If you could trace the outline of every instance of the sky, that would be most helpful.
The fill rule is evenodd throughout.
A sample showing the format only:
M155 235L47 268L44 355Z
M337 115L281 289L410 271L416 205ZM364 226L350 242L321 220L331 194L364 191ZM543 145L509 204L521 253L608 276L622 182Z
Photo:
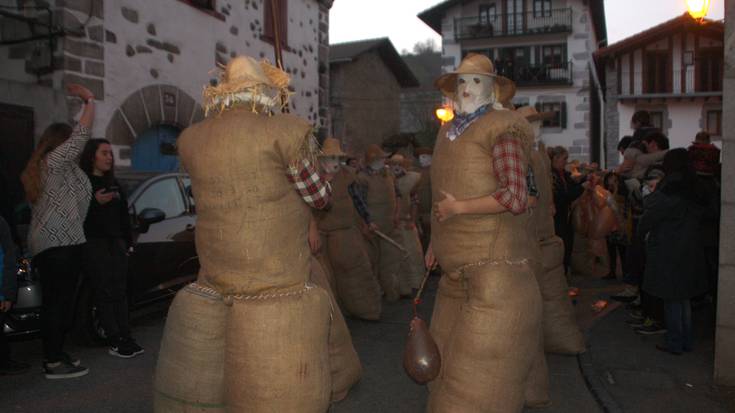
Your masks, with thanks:
M330 15L330 43L337 43L388 36L398 51L406 50L411 51L416 43L433 38L438 47L441 43L440 36L417 18L417 14L443 1L444 0L335 0ZM684 13L687 8L685 0L604 0L609 44L620 40ZM710 10L707 18L718 20L724 17L724 0L711 0Z

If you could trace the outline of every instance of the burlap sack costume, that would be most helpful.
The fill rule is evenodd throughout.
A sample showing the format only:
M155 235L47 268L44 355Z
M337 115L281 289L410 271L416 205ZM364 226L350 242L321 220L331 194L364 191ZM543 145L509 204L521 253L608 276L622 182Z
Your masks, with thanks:
M327 211L315 211L319 231L324 235L326 241L323 245L334 276L338 300L345 312L354 317L369 320L379 320L381 312L381 302L380 287L373 273L366 243L357 225L359 218L348 190L349 186L357 179L355 175L349 168L341 167L330 183L332 189L331 208ZM341 153L338 142L336 142L338 153L332 148L335 144L328 137L323 148L324 155L337 156Z
M497 214L456 215L442 222L432 219L432 247L439 264L446 273L441 281L430 329L442 352L442 372L430 389L428 412L461 412L465 413L518 412L524 406L526 382L537 353L541 330L541 299L528 254L528 246L533 241L528 238L529 213L514 215L509 212ZM508 110L492 110L477 120L452 142L445 136L449 125L440 128L435 148L431 176L434 202L443 199L442 189L460 200L489 196L498 189L489 153L497 138L507 133L521 140L523 147L523 168L527 163L533 136L530 126L522 116ZM457 72L494 75L492 64L487 58L469 54ZM453 97L456 81L445 77L438 79L437 84L447 96ZM496 100L508 95L503 81L495 81Z
M349 330L343 316L337 308L337 303L334 297L330 293L330 302L333 309L332 313L333 317L329 334L329 360L332 377L332 388L331 399L333 403L344 399L352 387L359 381L362 374L362 367L358 356L354 348ZM328 271L322 265L318 258L312 258L311 281L318 286L329 291Z
M399 200L401 213L399 231L403 240L402 244L408 254L405 263L405 271L399 272L399 284L403 284L400 290L403 291L407 288L419 289L425 270L423 247L422 247L416 223L411 214L412 204L412 194L415 192L421 177L420 173L409 170L410 164L409 160L400 155L394 155L390 160L391 165L395 164L401 166L406 171L404 175L397 179L398 189L402 197ZM408 287L404 286L407 282Z
M536 275L543 301L543 341L546 352L561 354L578 354L585 351L585 341L577 323L572 303L568 295L568 286L563 268L563 244L561 239L555 235L552 211L553 205L553 193L550 161L544 146L540 144L538 149L531 152L531 164L539 193L538 206L533 210L532 231L531 236L538 240L538 250L541 265L537 270ZM533 107L522 107L517 110L530 121L540 121L545 114L538 114Z
M607 205L605 201L609 193L601 187L592 184L592 189L585 190L584 194L578 198L572 211L575 233L575 239L573 248L571 265L574 272L579 275L593 277L601 277L607 273L609 266L605 238L611 231L615 225L614 214Z
M311 258L306 239L311 212L286 177L287 167L311 156L310 125L296 116L265 113L273 93L285 92L288 82L286 74L271 66L246 57L238 57L229 62L219 85L205 90L205 105L222 111L185 130L179 138L178 146L183 165L190 175L197 208L196 246L201 265L198 281L178 294L167 321L156 377L156 413L218 408L228 412L325 412L329 406L331 389L328 340L330 325L330 304L327 292L309 282ZM241 105L238 100L244 92L249 93Z
M366 192L366 200L373 222L378 225L379 230L398 243L402 244L402 238L401 234L394 225L394 218L399 203L395 192L395 179L387 167L375 174L370 174L362 170L358 175L358 180ZM411 295L410 287L407 283L399 284L399 273L405 265L406 257L404 253L379 236L373 236L370 240L370 245L373 250L374 264L374 269L387 301L392 302L397 301L401 295ZM374 160L381 157L385 158L386 154L376 145L369 145L366 155L366 164L370 164Z
M425 167L421 166L420 168L421 178L416 190L419 202L419 224L421 228L421 241L425 249L427 247L430 240L431 220L432 197L431 192L431 180L430 167ZM433 155L433 150L430 148L420 147L416 149L416 156L427 155Z

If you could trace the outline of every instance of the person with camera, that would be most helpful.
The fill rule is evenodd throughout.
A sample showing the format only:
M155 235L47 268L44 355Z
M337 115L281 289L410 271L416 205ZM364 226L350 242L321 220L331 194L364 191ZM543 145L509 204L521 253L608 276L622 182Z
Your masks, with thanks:
M104 139L90 139L80 157L80 167L87 175L91 184L93 195L84 225L84 229L87 242L84 247L85 272L92 287L101 325L110 342L109 354L121 358L132 358L145 352L131 337L127 296L127 276L128 256L132 251L132 233L126 198L114 176L114 156L110 142Z

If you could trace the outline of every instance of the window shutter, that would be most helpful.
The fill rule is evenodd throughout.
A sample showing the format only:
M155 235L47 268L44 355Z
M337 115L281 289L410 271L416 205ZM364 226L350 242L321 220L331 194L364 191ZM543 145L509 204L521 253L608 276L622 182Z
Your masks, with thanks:
M536 102L535 104L535 108L538 113L542 112L542 106L540 102Z
M567 107L566 102L561 102L560 107L561 107L560 114L560 122L562 130L567 128Z

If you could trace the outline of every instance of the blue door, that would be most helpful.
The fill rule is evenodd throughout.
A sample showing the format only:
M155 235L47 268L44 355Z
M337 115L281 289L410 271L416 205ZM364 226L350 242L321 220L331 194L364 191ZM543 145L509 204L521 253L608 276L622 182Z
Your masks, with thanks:
M133 170L148 171L171 172L179 171L179 160L176 150L176 141L181 131L177 127L166 125L160 125L147 130L139 135L132 147L131 161Z

